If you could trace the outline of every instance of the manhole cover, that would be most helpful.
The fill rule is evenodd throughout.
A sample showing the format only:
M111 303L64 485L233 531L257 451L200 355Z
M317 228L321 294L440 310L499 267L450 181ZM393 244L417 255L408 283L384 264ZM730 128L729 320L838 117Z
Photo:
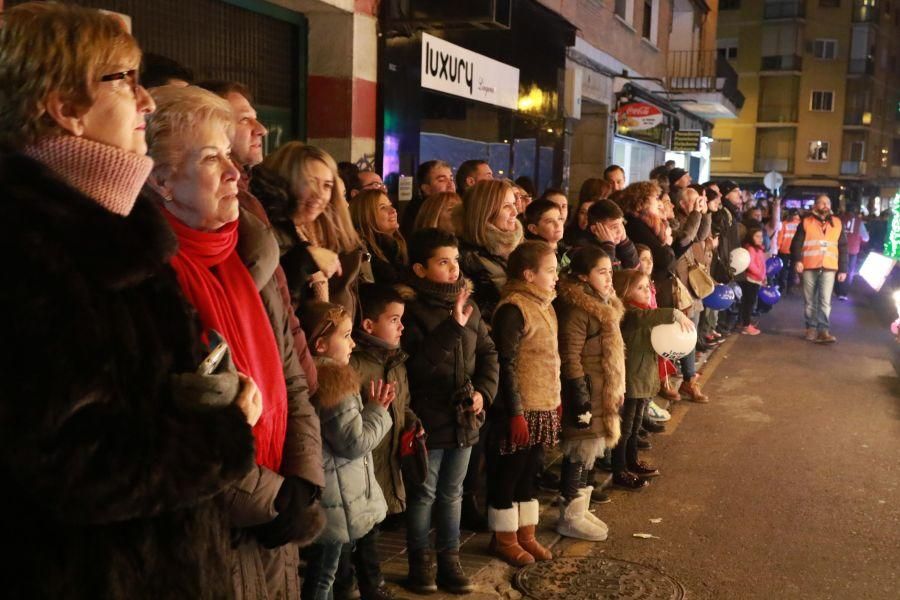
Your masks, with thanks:
M627 561L597 557L580 557L576 558L563 558L532 564L521 569L515 576L515 585L523 594L538 600L559 600L571 598L580 599L683 600L684 588L675 580L652 567Z

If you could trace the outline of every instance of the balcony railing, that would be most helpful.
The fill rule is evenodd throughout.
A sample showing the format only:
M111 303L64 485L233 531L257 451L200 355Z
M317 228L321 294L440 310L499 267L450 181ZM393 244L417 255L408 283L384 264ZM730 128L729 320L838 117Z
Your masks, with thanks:
M759 104L758 111L757 121L767 123L793 123L797 121L798 108L796 103L785 103L781 104Z
M873 59L869 58L864 58L862 59L850 59L848 62L848 73L853 74L857 74L874 75L875 63Z
M864 1L856 0L852 9L852 21L855 23L877 23L879 19L880 15L878 7Z
M866 175L866 162L862 161L842 161L840 171L841 175Z
M668 88L673 91L702 92L720 92L738 109L742 108L745 98L738 88L738 74L727 60L717 55L717 50L709 51L675 51L669 52L667 69L668 75Z
M791 54L784 55L763 56L761 60L761 70L766 71L802 71L802 56Z
M766 1L764 9L764 19L774 19L801 18L805 17L805 1L801 0L777 0L775 1Z
M762 172L777 171L781 173L792 173L793 171L794 162L793 158L764 158L756 157L754 163L754 170L757 172Z

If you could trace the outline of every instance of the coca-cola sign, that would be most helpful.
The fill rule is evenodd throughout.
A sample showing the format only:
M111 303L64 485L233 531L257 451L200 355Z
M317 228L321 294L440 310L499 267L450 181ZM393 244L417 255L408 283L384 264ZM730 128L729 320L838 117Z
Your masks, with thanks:
M663 113L657 107L647 103L639 102L633 102L619 106L616 117L618 129L621 133L626 134L630 131L642 131L651 129L659 125L663 122Z

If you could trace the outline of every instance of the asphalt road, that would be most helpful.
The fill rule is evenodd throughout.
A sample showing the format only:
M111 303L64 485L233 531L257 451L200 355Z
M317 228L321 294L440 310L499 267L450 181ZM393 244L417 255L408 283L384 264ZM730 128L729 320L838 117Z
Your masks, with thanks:
M690 598L727 598L900 599L900 386L890 363L891 341L887 322L879 322L863 301L835 302L832 315L837 344L823 347L803 341L802 301L791 296L761 319L762 336L738 336L720 351L703 373L710 405L677 404L670 431L653 437L654 448L644 456L657 463L663 473L643 492L614 492L613 501L596 511L612 528L607 542L588 546L564 540L555 549L557 555L595 553L655 566L683 584ZM633 533L650 533L659 539L638 539Z

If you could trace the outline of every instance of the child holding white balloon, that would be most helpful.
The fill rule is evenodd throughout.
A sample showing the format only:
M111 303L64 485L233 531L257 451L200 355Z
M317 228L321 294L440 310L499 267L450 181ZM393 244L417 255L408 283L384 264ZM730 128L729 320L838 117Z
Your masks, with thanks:
M651 291L649 278L641 270L624 270L613 273L613 283L616 295L622 299L626 309L621 328L625 346L626 383L625 398L621 413L621 439L612 452L613 485L630 490L638 490L649 484L648 477L659 475L658 469L651 465L638 459L637 436L642 423L646 404L658 393L660 382L656 351L651 342L651 331L655 326L676 323L686 332L695 330L692 321L679 310L672 308L651 308Z

